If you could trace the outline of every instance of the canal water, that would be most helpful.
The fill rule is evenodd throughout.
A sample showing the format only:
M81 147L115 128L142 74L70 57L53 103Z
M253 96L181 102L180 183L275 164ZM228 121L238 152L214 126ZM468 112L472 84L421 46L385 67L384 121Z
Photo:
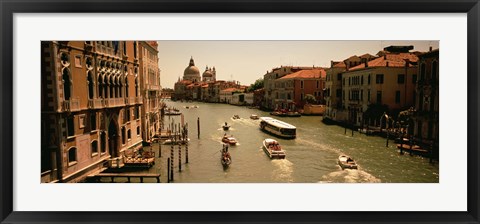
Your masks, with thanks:
M417 156L400 155L392 141L386 148L386 139L375 136L367 136L355 131L353 137L349 129L345 135L345 129L339 126L323 124L321 116L305 116L293 118L274 117L297 127L297 138L291 140L281 139L263 132L259 128L259 120L253 120L249 118L252 113L261 116L271 116L266 112L245 107L222 104L214 104L195 102L175 102L167 101L167 106L178 108L184 115L184 122L188 124L190 142L189 147L189 163L185 164L185 147L182 147L182 170L179 172L178 155L178 146L174 146L174 183L181 183L299 183L439 183L439 170L438 163L430 164L429 159ZM226 121L231 127L227 133L232 135L239 141L238 145L228 147L233 161L229 168L223 169L220 160L221 139L225 132L221 127ZM280 160L270 160L262 149L262 141L266 138L273 138L278 140L286 152L286 159ZM167 179L167 159L170 155L171 145L161 145L162 157L157 156L155 166L147 170L138 172L161 173L161 182L165 183ZM358 170L342 170L337 163L337 159L342 153L353 157L359 166ZM181 116L164 116L164 122L167 126L172 121L177 124L181 122ZM200 118L200 138L197 138L197 118ZM158 154L159 145L154 143L150 148ZM240 119L233 120L233 114L239 115ZM185 109L197 104L198 108Z

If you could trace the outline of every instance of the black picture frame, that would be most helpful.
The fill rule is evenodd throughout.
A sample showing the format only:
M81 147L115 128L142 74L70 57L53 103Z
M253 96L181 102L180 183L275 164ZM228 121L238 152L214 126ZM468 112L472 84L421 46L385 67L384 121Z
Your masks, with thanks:
M1 38L0 47L2 54L0 63L1 103L0 120L1 124L0 147L0 182L0 217L1 223L214 223L234 222L239 223L384 223L390 222L401 223L479 223L479 162L478 143L480 138L478 133L479 81L479 16L480 8L478 0L413 0L409 1L387 0L382 1L376 0L304 0L300 1L290 0L225 1L215 0L145 0L141 1L129 0L68 1L62 0L0 0L2 24L0 28ZM269 212L119 212L30 212L13 211L13 149L14 112L13 107L13 13L80 13L78 12L101 13L219 13L273 13L277 12L310 13L467 13L468 41L468 125L468 175L468 211L464 212Z

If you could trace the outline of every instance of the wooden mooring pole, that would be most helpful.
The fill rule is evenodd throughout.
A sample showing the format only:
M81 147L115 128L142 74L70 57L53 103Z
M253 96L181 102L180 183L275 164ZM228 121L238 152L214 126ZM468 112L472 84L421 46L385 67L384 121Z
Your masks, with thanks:
M189 143L188 138L188 123L186 123L185 130L185 137L186 143L185 141L186 151L186 163L188 163L188 147Z
M178 148L179 152L178 150L179 157L178 161L179 167L179 172L181 172L182 167L181 162L182 164L181 154L181 150L182 152L181 147L181 143L178 144Z
M160 158L162 153L161 144L160 140L157 141L159 145L159 156L158 157Z
M167 182L170 183L170 168L171 170L170 165L170 158L167 158Z
M200 119L198 116L197 121L197 125L198 135L198 139L200 139Z
M386 142L386 147L388 147L389 141L389 134L387 129Z
M170 174L170 180L173 181L174 181L173 169L174 167L174 151L173 140L172 138L171 150L171 154L170 167L171 165Z

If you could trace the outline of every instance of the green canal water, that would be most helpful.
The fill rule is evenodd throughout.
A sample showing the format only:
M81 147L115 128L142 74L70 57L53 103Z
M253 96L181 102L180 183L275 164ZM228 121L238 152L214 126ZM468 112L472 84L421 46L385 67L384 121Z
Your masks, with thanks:
M259 128L259 120L253 120L249 118L252 113L261 116L271 116L266 112L250 108L221 104L212 104L196 102L173 102L167 101L167 105L180 109L189 128L189 163L185 164L185 147L182 147L182 170L179 172L178 153L178 146L174 146L174 183L332 183L439 183L439 170L438 163L430 164L429 159L405 154L401 156L393 143L386 147L386 139L375 136L368 136L355 132L352 138L350 129L345 136L345 129L339 126L323 124L321 116L304 116L297 118L277 118L297 127L297 138L290 140L280 139L263 132ZM233 135L240 143L236 146L229 147L233 161L229 169L223 169L220 160L221 138L225 132L221 127L226 121L231 127L228 133ZM167 145L161 145L162 156L158 157L159 145L153 144L150 148L157 153L156 164L150 169L136 172L161 173L161 183L167 182L167 159L170 155L171 146ZM282 160L270 160L261 148L264 138L273 138L278 140L287 154L286 159ZM359 166L358 170L342 170L337 164L337 157L342 154L346 154L354 158ZM180 116L164 116L165 124L173 123L180 124ZM200 118L200 138L197 138L197 118ZM185 106L199 105L198 108L185 109ZM232 119L233 114L238 114L241 119ZM146 179L147 183L155 181ZM118 182L124 182L119 177Z

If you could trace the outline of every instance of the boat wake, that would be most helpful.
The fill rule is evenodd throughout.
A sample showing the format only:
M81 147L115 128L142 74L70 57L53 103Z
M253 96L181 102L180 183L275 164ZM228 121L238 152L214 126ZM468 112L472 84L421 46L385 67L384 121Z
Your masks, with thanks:
M366 172L362 170L350 169L344 169L346 170L336 171L332 172L321 177L323 178L318 182L322 183L326 183L324 182L331 183L379 183L382 181L381 180Z
M321 150L335 153L339 155L343 153L340 149L334 148L334 146L330 145L321 144L316 142L303 139L299 138L297 138L296 141L302 145L313 146L312 149L319 149Z
M289 182L293 182L293 176L292 178L293 168L293 163L289 161L286 159L276 159L271 161L272 163L276 168L272 174L272 178L275 180L283 180L281 181L288 180Z

